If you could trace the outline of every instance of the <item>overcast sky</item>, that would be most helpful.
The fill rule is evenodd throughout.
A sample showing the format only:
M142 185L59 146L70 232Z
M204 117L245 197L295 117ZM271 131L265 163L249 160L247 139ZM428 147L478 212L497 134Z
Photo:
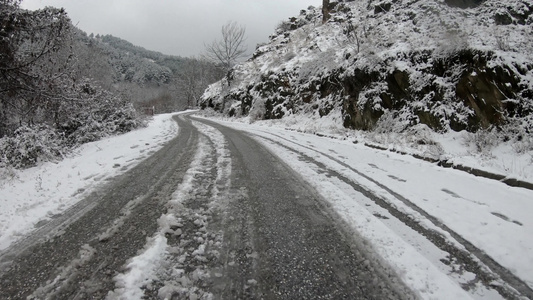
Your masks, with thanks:
M187 56L195 56L204 51L204 44L219 38L222 25L229 21L234 21L246 27L248 52L252 54L256 44L267 41L269 35L273 33L276 26L281 21L293 16L297 16L301 10L311 5L318 6L322 5L322 0L23 0L22 7L28 9L37 9L47 6L61 7L65 8L73 22L79 28L89 34L109 34L126 40L136 45L149 49L172 55Z

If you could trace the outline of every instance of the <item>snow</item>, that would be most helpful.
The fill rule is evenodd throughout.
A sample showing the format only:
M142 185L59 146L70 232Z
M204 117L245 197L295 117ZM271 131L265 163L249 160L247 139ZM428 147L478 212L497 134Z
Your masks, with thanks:
M48 162L26 170L0 170L0 250L5 249L36 227L64 211L97 189L100 184L130 169L161 147L178 133L177 123L171 119L169 114L155 116L147 127L122 135L108 138L83 145L61 162Z
M140 287L151 282L156 271L155 268L158 267L166 252L166 239L164 235L158 234L159 235L149 240L147 249L141 254L131 259L127 266L128 270L126 273L117 275L115 278L117 289L114 291L109 293L106 299L122 300L137 299L141 299L145 292Z

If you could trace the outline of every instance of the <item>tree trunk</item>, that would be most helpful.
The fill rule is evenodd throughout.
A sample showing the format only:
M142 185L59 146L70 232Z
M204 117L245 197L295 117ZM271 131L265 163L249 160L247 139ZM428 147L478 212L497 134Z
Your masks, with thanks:
M323 23L326 23L330 18L331 17L330 12L329 5L330 7L330 0L323 0L322 10L323 16Z

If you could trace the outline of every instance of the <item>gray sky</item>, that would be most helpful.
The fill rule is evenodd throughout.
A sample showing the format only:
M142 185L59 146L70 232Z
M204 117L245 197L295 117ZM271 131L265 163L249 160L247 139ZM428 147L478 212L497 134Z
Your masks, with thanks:
M248 52L252 53L257 43L268 41L268 36L273 33L276 26L281 21L293 16L297 16L301 10L311 5L318 6L322 5L322 0L23 0L22 7L28 9L37 9L47 6L64 7L75 25L89 34L109 34L126 40L136 45L149 49L172 55L188 56L199 55L204 49L204 43L208 43L220 37L220 28L228 21L234 21L246 27Z

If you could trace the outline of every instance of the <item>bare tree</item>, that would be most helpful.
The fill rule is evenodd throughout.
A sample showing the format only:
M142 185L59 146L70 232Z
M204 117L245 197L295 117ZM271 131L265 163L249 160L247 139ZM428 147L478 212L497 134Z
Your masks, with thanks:
M212 62L201 58L198 59L194 58L190 58L182 64L179 75L177 79L177 84L181 92L183 92L189 107L196 107L201 96L208 85L221 79L224 75L219 67L215 66Z
M238 25L235 21L231 21L223 25L221 30L222 36L222 40L216 40L209 44L205 45L206 51L206 58L219 63L223 66L226 71L230 70L236 62L239 59L245 56L246 48L244 43L246 39L245 34L245 27Z

